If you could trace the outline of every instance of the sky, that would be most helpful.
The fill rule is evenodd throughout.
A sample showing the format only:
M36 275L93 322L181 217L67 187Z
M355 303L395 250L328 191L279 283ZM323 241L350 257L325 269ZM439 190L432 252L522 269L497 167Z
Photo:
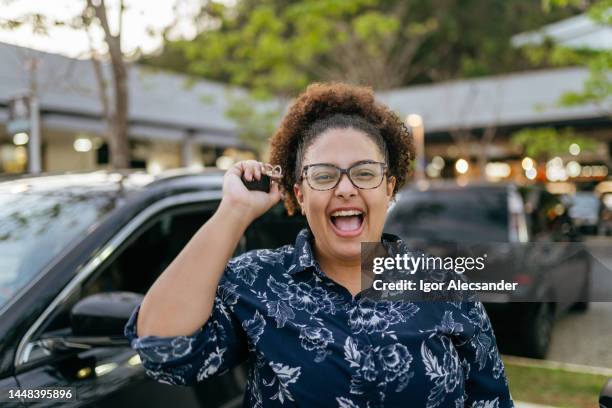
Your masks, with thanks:
M124 14L122 44L124 51L130 53L139 49L146 53L152 52L160 48L162 42L159 35L152 36L147 32L151 30L158 32L173 22L175 15L173 8L176 4L179 23L172 33L173 37L192 38L196 33L196 28L192 22L199 2L192 0L124 0L126 7ZM76 58L87 58L90 54L90 40L85 32L71 29L67 27L54 27L49 30L48 35L33 33L32 26L25 26L14 30L0 29L0 42L8 43ZM0 0L0 21L14 19L27 14L39 13L54 19L65 19L72 16L77 16L82 10L86 0ZM118 23L118 0L106 0L112 30L116 30ZM101 30L97 30L92 36L93 47L100 52L104 52L106 48Z

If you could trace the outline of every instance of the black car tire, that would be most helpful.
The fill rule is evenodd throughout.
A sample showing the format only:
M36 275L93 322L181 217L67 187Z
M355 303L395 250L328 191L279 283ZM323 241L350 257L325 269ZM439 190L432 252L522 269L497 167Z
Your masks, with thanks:
M573 312L580 312L580 313L588 311L589 306L589 302L577 302L573 304L570 310Z
M580 299L589 299L590 292L591 270L591 265L589 261L587 261L588 263L587 269L587 273L582 290L581 289ZM571 306L570 311L575 312L586 312L589 307L589 301L580 301L575 303Z
M554 306L550 303L534 303L532 309L528 315L529 316L525 326L525 330L523 336L522 349L520 354L527 357L541 359L545 359L550 343L554 321Z

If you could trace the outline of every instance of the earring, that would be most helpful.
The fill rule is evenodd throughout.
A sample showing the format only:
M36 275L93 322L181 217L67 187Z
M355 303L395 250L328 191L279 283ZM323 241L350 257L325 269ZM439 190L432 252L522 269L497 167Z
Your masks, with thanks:
M303 208L301 208L301 214L304 215L305 215L305 212Z

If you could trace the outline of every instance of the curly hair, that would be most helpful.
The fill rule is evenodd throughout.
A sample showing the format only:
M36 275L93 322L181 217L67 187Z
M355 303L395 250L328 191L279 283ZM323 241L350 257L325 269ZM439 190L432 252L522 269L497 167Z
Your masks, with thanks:
M280 185L285 197L285 207L291 216L300 207L293 192L293 185L299 180L303 157L307 149L321 133L330 128L354 128L362 131L378 145L388 165L388 172L397 179L393 195L406 183L411 163L415 156L412 136L407 128L397 115L386 106L375 100L373 90L368 87L355 86L342 83L315 83L310 85L290 106L279 127L270 140L270 162L274 165L280 165L283 170L283 175Z

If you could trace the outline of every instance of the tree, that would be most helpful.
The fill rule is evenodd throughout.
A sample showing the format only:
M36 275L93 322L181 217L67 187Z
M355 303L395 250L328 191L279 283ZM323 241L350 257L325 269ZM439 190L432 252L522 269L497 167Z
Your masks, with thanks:
M103 72L97 63L98 59L93 54L94 67L100 90L100 97L106 100L102 102L107 121L110 156L112 167L116 169L129 167L128 121L129 115L128 77L124 54L121 48L121 42L123 15L125 7L123 0L119 4L118 29L116 33L112 33L108 20L107 8L104 0L86 0L86 6L83 13L83 20L85 29L90 30L93 18L97 19L104 33L104 37L107 48L112 70L113 86L113 104L108 103L104 85Z
M251 122L261 120L250 105L258 104L258 97L273 96L286 100L294 96L310 82L337 80L373 86L378 91L417 83L441 81L459 77L485 75L525 68L529 61L510 46L509 38L516 32L537 26L571 12L560 9L544 16L539 5L530 0L466 0L459 2L451 0L308 0L295 1L279 0L238 0L234 7L218 2L207 2L201 11L202 31L193 41L167 41L161 55L142 58L143 63L245 87L253 91L254 98L249 101L241 100L237 109L231 108L228 113L247 133ZM251 136L246 139L260 145L266 140ZM274 124L273 115L263 115L268 117L267 125ZM487 132L487 139L491 139L494 132Z
M539 4L529 0L466 0L459 2L451 0L340 0L290 1L282 0L239 0L234 7L215 2L207 2L200 15L208 24L200 24L205 29L192 41L168 41L162 54L143 59L144 63L247 87L259 93L293 95L311 81L340 80L369 85L381 90L417 83L439 81L453 78L479 76L528 68L530 61L510 45L509 39L514 34L572 14L574 10L556 9L544 15Z
M553 58L561 64L585 66L589 69L589 76L583 85L583 90L576 92L567 92L559 99L559 104L563 106L574 106L592 103L600 108L605 115L612 116L612 48L606 49L597 49L587 48L579 49L565 47L559 44L552 43L549 48L549 58ZM612 0L593 0L589 1L565 0L543 0L544 7L549 10L556 8L575 8L584 10L590 19L595 23L603 26L612 28Z
M226 116L236 123L238 136L243 143L257 151L261 157L267 156L265 150L268 144L268 138L273 134L277 124L281 117L283 109L286 105L286 101L282 99L271 101L265 101L254 99L251 95L239 96L228 95L229 101L229 108L225 111Z
M193 41L168 42L166 52L174 58L178 55L180 63L161 57L148 62L159 66L185 70L193 74L251 88L258 94L292 96L314 80L346 80L353 83L368 84L382 90L401 85L409 71L417 74L412 61L422 43L435 28L437 24L431 19L423 22L413 21L401 23L399 16L405 14L405 3L400 2L388 11L377 10L373 0L341 1L329 0L291 2L271 1L255 4L243 0L234 8L217 3L209 3L205 15L214 20L216 29L206 30Z
M562 156L567 155L569 148L572 144L579 144L581 151L590 151L596 149L597 143L590 138L581 135L577 133L571 128L565 128L560 130L549 127L543 127L541 128L526 128L513 134L511 138L511 142L516 145L522 147L526 155L541 161L545 161L554 156Z
M584 83L582 90L575 92L565 92L558 100L558 106L576 106L590 103L599 107L604 115L612 116L612 50L600 50L589 48L570 48L556 43L548 37L540 44L531 45L524 47L523 51L534 64L546 64L554 66L586 66L589 70L589 76ZM594 150L598 144L592 139L582 136L575 132L570 128L560 129L546 127L524 129L514 134L511 139L513 143L522 146L527 155L545 160L553 156L559 156L567 154L569 146L574 143L580 145L582 151ZM556 8L569 9L576 11L584 11L595 22L602 25L612 27L612 0L581 1L575 0L543 0L542 4L545 11L550 12Z
M583 63L589 68L589 78L585 81L582 92L569 92L563 95L560 103L566 106L573 106L588 103L593 103L601 108L608 116L612 116L612 48L607 50L600 50L591 54ZM602 0L593 2L593 3L586 12L594 22L612 28L612 0Z

